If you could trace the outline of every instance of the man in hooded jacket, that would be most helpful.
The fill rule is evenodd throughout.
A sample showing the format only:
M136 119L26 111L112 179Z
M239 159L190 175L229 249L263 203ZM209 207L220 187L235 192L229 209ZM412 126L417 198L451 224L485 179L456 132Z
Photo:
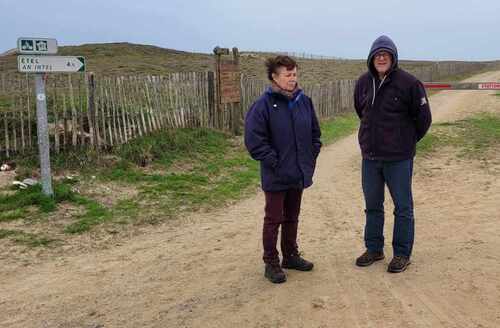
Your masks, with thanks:
M387 184L395 207L394 214L395 218L392 243L394 256L388 267L388 272L403 272L409 264L414 240L414 221L413 200L411 187L413 168L413 161L416 151L416 143L423 138L431 124L431 113L423 84L415 77L398 67L398 52L394 43L388 36L380 36L372 44L367 61L368 71L359 77L355 87L354 96L355 109L360 119L358 138L362 154L362 188L364 192L366 221L364 238L366 250L356 261L356 265L364 267L384 258L384 206L384 189Z

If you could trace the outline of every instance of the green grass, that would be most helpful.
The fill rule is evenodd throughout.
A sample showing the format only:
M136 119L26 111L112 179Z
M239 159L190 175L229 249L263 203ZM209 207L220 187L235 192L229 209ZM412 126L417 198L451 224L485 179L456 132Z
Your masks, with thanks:
M460 156L475 158L482 156L487 150L500 144L500 114L480 113L469 118L451 123L446 123L434 124L431 131L417 144L417 151L422 154L428 154L444 146L452 146L460 148Z
M428 133L423 139L418 142L417 146L417 150L419 154L426 154L431 153L431 152L436 150L438 146L445 144L445 142L441 140L438 136L438 133ZM441 139L445 136L441 135ZM437 126L437 124L434 125Z
M0 214L0 222L7 222L12 221L23 218L26 212L24 208L17 208L15 209L11 209L4 211L3 210Z
M123 212L141 213L143 217L148 217L148 223L157 223L159 219L151 219L152 216L167 218L175 217L182 211L188 211L222 204L230 200L238 199L248 188L257 184L259 175L257 163L251 160L241 145L233 145L235 140L224 134L215 131L202 129L180 129L179 133L163 132L133 142L124 149L119 149L116 153L121 155L122 160L114 167L107 168L100 177L104 181L115 181L125 183L135 183L140 195L128 202L121 202L115 209L115 215L122 218L119 222L126 222L132 220L123 218ZM143 162L144 158L148 158L152 166L162 173L145 173L137 164ZM155 214L142 211L138 209L145 204L157 203L155 210L159 212Z
M463 122L467 132L463 134L466 147L465 148L465 153L482 153L491 146L495 144L498 145L500 141L500 116L487 113L482 113L471 118Z
M58 241L59 240L37 235L39 234L28 233L18 230L0 229L0 239L6 238L10 238L12 240L16 243L31 247L44 247L49 246Z
M257 188L260 180L259 163L251 159L243 145L241 138L233 138L223 133L207 129L180 129L173 131L159 132L110 150L112 154L104 155L91 151L65 152L52 157L53 167L56 171L77 170L81 173L77 180L62 180L54 183L55 194L53 198L44 196L39 186L17 191L13 194L0 196L0 222L12 221L54 212L62 202L75 205L82 209L82 213L77 215L62 230L69 234L79 234L92 230L103 223L120 224L154 224L170 219L182 216L184 212L221 206L228 202L240 199ZM81 186L82 181L93 181L92 183L104 185L112 183L137 190L134 196L118 200L112 205L105 206L94 198L74 192L72 188ZM358 118L351 113L321 123L322 141L326 145L353 132L358 127ZM25 156L21 162L27 173L38 166L36 156L31 158ZM16 242L33 245L38 243L22 242L30 236L3 232ZM46 237L40 237L39 245L43 245Z
M56 199L45 195L42 193L42 189L39 184L24 190L20 190L10 195L0 195L0 212L4 213L11 213L9 218L13 219L16 215L14 213L22 214L22 210L30 206L36 206L43 212L47 213L55 210L56 206ZM6 218L3 215L2 218Z
M63 153L54 157L54 166L62 171L66 168L78 169L81 173L79 180L62 180L54 183L55 194L53 198L44 196L39 186L0 196L0 223L33 217L47 218L63 202L73 204L82 209L82 213L77 215L62 230L69 234L79 234L95 229L103 223L118 224L154 224L170 219L181 217L184 212L219 207L228 202L240 199L259 186L259 163L251 159L244 148L241 140L216 131L205 129L178 129L175 134L171 131L158 133L136 140L112 150L110 155L104 155L93 152ZM418 153L429 154L445 145L454 145L461 148L464 155L474 156L483 152L500 141L500 115L480 114L465 120L451 123L434 124L431 131L418 145ZM134 189L133 196L118 200L112 205L105 206L96 199L73 191L73 187L81 186L82 181L92 181L90 185L111 183ZM359 124L355 113L349 113L321 123L323 145L328 145L343 137L355 132ZM15 242L31 246L51 245L53 238L20 231L0 230L0 238L9 238Z
M0 217L0 221L10 221L26 217L30 206L39 207L39 210L53 211L62 199L84 208L84 213L74 218L73 222L64 228L65 233L81 233L90 230L97 225L109 221L121 224L140 222L156 223L166 218L177 216L182 212L222 204L228 200L240 198L244 190L258 183L258 165L250 159L240 142L222 133L206 129L178 129L154 134L136 140L112 150L112 156L101 156L93 152L65 152L52 157L52 167L57 171L66 169L79 170L82 175L81 180L88 180L95 175L97 184L116 183L126 185L131 185L139 191L138 197L118 201L112 208L107 208L90 198L71 192L71 185L67 183L55 183L55 198L46 197L42 194L39 186L25 190L21 190L0 200L4 213ZM25 171L29 172L37 166L37 160L34 156L21 161ZM154 171L150 173L141 167L145 164Z
M107 172L104 178L127 182L133 182L138 183L139 195L133 203L137 204L140 200L159 201L162 212L166 217L174 216L180 210L193 210L202 207L220 205L227 201L240 198L243 192L252 187L257 187L259 180L259 164L251 159L243 147L231 145L228 136L212 131L197 131L199 135L194 138L189 134L194 131L187 129L177 134L176 147L169 147L169 135L156 135L151 138L142 139L135 144L127 145L127 150L118 152L124 157L135 162L140 162L142 157L140 150L147 149L148 156L152 158L155 165L163 165L167 168L171 166L174 159L180 160L181 166L183 161L189 160L190 168L182 173L172 173L163 175L155 174L145 174L133 166L123 164ZM321 124L323 143L328 144L351 133L358 127L357 117L353 114L347 114Z
M86 198L79 196L76 200L77 204L84 206L85 210L85 213L77 217L77 221L67 226L64 230L65 232L74 234L77 233L81 233L90 230L94 226L105 222L111 219L112 216L110 211L102 205L93 200L90 200Z
M82 196L72 191L71 187L76 181L64 180L53 183L54 191L54 196L51 197L44 194L40 184L23 189L16 190L13 194L3 195L0 194L0 222L7 222L22 219L26 219L30 218L31 221L36 221L31 218L35 217L39 220L47 217L45 214L53 212L57 210L57 205L63 202L73 203L84 208L85 212L77 217L75 222L66 227L65 231L71 233L77 233L89 230L90 227L103 222L110 218L109 211L95 201ZM16 234L14 241L30 245L37 244L34 242L23 242L26 240L36 240L36 235L22 235ZM39 245L44 245L44 242L40 242Z
M155 177L143 177L141 172L136 174L132 167L152 164L167 168L178 159L192 159L201 158L211 152L215 152L221 147L227 148L226 137L221 133L214 133L207 129L176 129L156 133L140 138L135 139L126 144L120 146L113 149L112 154L119 161L115 162L108 157L103 157L91 148L65 151L58 154L51 154L51 167L55 172L67 170L82 170L91 175L94 166L99 167L98 173L106 180L122 180L128 182L136 182L143 179L150 179ZM18 165L22 167L19 176L24 177L31 173L31 169L38 167L38 153L34 151L17 159Z
M245 191L257 187L259 180L259 163L251 159L243 147L231 145L230 139L226 136L216 132L203 132L203 137L192 138L184 130L184 137L178 137L179 149L171 148L172 153L167 151L153 157L164 165L171 165L171 161L165 161L161 156L180 159L181 154L190 161L190 169L181 173L174 173L163 175L154 174L152 175L142 174L132 167L124 168L122 167L107 176L124 181L142 182L138 199L160 202L163 215L167 217L175 216L181 210L192 210L200 208L221 205L228 201L241 198ZM325 144L331 143L341 137L352 133L358 126L357 117L353 114L346 114L333 120L325 121L321 125L323 135L322 139ZM156 135L156 141L147 148L151 154L157 154L155 144L167 144L158 140ZM132 146L133 149L144 149L144 140L140 140L141 147ZM183 148L187 141L189 147ZM129 155L128 158L137 158ZM131 154L136 152L125 152Z
M76 151L72 150L63 151L59 154L51 152L50 156L51 164L51 168L54 173L67 170L79 170L83 168L90 168L97 164L98 165L105 165L105 163L98 163L99 159L99 155L93 149L87 148L81 148ZM31 177L32 170L39 167L39 157L38 150L35 146L30 152L27 152L15 158L18 168L16 171L19 179Z
M223 153L227 150L228 144L228 138L224 134L215 132L208 129L175 129L154 133L145 137L134 140L118 148L114 153L124 159L137 165L141 165L145 162L153 162L168 167L176 160L189 158L194 159L199 159L212 154Z
M343 137L351 134L358 128L359 124L359 119L355 113L350 113L341 115L329 120L322 121L320 125L321 127L322 135L321 139L324 144L329 144Z

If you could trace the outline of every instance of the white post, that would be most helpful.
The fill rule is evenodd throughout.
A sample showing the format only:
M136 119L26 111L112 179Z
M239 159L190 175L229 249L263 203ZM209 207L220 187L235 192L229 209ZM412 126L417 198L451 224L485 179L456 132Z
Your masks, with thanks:
M41 172L42 186L43 193L49 196L53 196L50 162L50 148L48 131L47 114L46 101L44 73L35 73L35 80L36 105L37 115L37 130Z

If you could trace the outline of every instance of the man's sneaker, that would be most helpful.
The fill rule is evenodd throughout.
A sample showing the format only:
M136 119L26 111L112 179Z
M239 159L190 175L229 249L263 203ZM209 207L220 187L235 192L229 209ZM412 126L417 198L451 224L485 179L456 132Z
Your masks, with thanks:
M282 267L288 269L293 269L301 271L311 271L313 268L313 263L304 259L299 255L301 254L295 254L297 255L287 256L289 257L284 257L282 263Z
M398 273L406 270L406 269L411 262L409 258L410 257L402 256L395 256L392 260L388 266L388 272L394 273Z
M279 265L280 264L266 264L265 267L265 277L270 281L273 283L282 283L286 281L286 276L284 272Z
M370 265L377 261L384 259L385 257L383 252L371 252L367 250L361 256L356 259L356 265L361 267L365 267Z

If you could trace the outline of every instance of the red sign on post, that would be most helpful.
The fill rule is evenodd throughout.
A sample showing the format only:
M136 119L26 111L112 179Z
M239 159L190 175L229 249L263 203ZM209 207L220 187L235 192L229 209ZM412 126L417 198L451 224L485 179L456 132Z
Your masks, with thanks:
M424 82L424 87L428 89L454 90L500 90L500 83L496 82L466 82L458 83L452 82L448 83L444 82Z
M500 83L492 82L488 82L490 83L479 83L478 88L479 89L496 90L500 90Z

